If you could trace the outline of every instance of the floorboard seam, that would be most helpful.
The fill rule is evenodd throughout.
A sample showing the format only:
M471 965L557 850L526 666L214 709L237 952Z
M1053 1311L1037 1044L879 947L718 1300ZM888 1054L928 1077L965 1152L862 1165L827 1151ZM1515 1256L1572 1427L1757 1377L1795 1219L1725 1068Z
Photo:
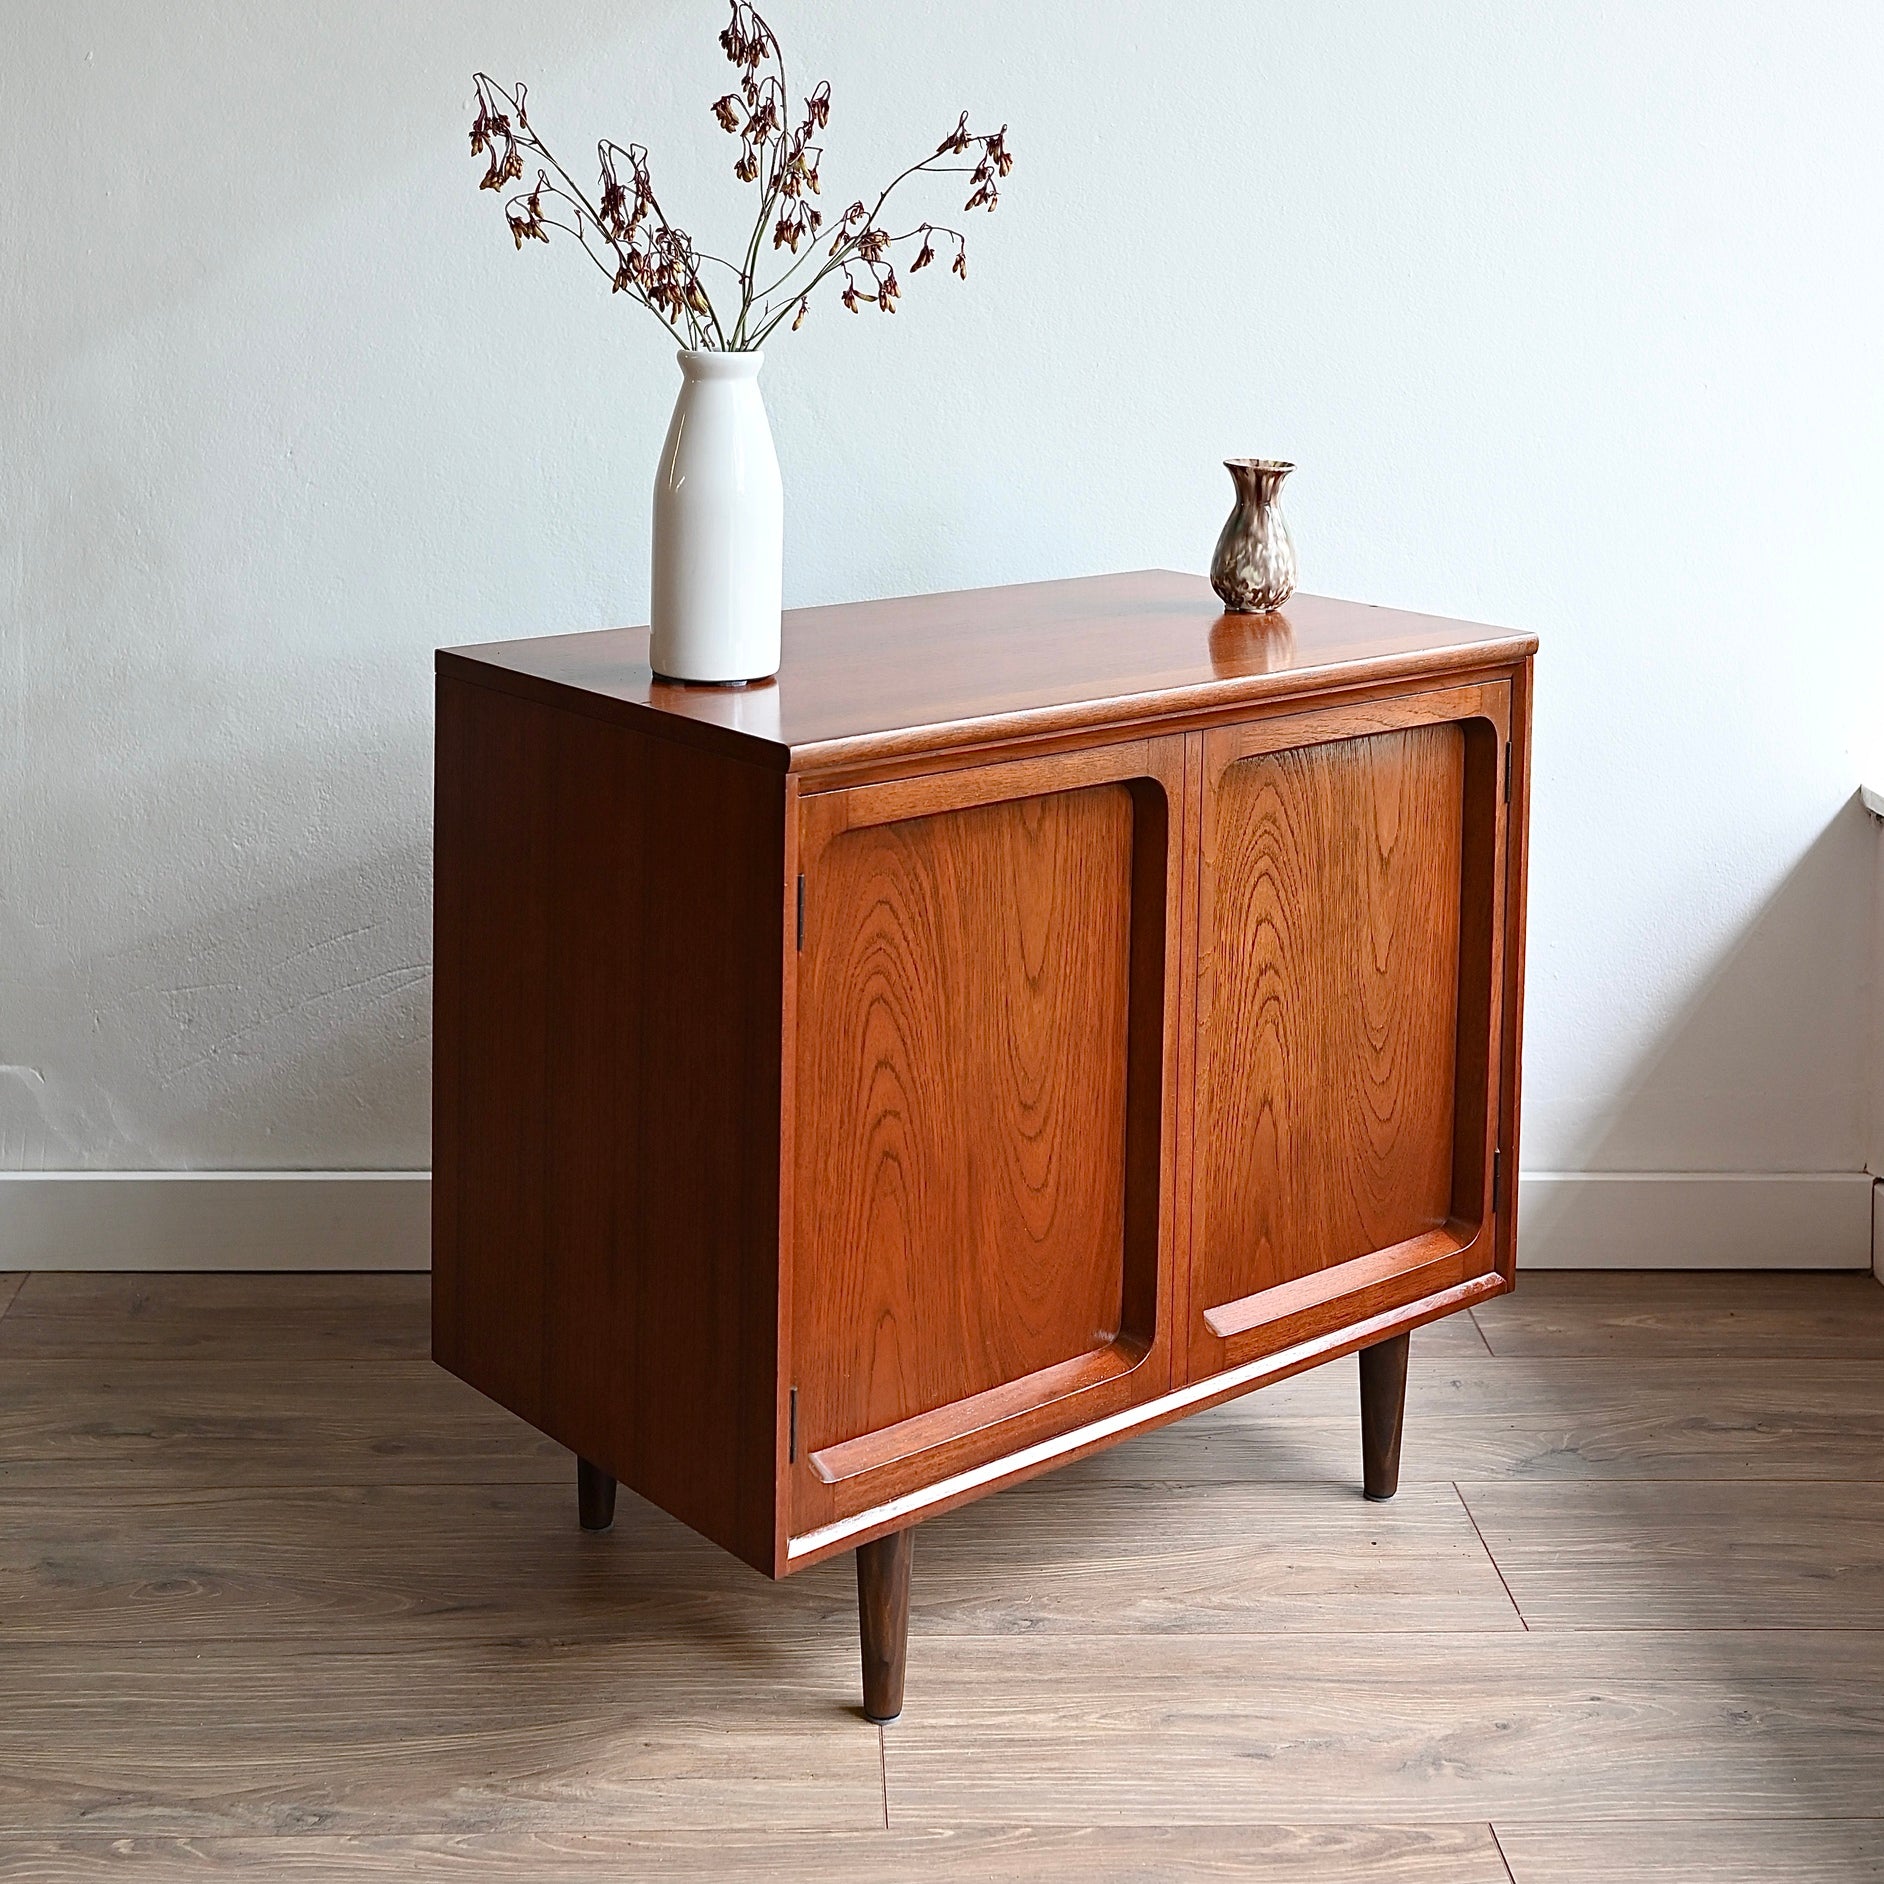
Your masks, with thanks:
M1506 1829L1518 1833L1584 1828L1605 1829L1612 1826L1645 1823L1715 1827L1737 1825L1884 1825L1884 1817L1874 1813L1839 1813L1833 1812L1783 1813L1771 1811L1729 1812L1678 1809L1619 1813L1593 1817L1576 1812L1536 1819L1506 1817Z
M1520 1478L1515 1474L1500 1478L1455 1479L1447 1481L1457 1487L1469 1485L1476 1489L1506 1489L1548 1485L1551 1490L1609 1490L1619 1487L1679 1487L1711 1485L1722 1489L1780 1485L1808 1489L1819 1487L1867 1486L1884 1482L1876 1474L1857 1477L1799 1477L1788 1475L1768 1477L1717 1477L1702 1475L1678 1478L1660 1477L1622 1477L1545 1480ZM1403 1478L1402 1482L1413 1485L1442 1482ZM1308 1483L1317 1481L1270 1480L1256 1483Z
M1491 1835L1494 1847L1506 1877L1513 1884L1518 1883L1502 1845L1495 1822L1488 1822L1487 1828Z
M1484 1537L1477 1520L1458 1483L1454 1481L1452 1487L1467 1517L1513 1608L1524 1630L1529 1633L1530 1626L1502 1570Z
M887 1769L886 1730L882 1724L878 1724L877 1731L879 1750L879 1764L882 1798L882 1818L884 1831L888 1832L890 1828L890 1820Z
M93 1636L67 1631L8 1633L9 1644L17 1653L68 1651L76 1648L160 1653L182 1644L199 1652L207 1646L242 1648L295 1647L304 1661L451 1658L467 1647L505 1649L516 1645L516 1629L445 1631L391 1648L374 1647L369 1634L347 1639L325 1625L304 1630L169 1637L156 1643L148 1631ZM1867 1638L1884 1636L1884 1626L1806 1622L1786 1624L1599 1623L1527 1624L1524 1631L1545 1637L1692 1638L1792 1635ZM1430 1640L1467 1642L1483 1640L1488 1632L1481 1627L1387 1630L1296 1629L1276 1628L1172 1632L1170 1639L1187 1644L1270 1644L1307 1639L1356 1644ZM1075 1647L1146 1641L1144 1634L1096 1628L1037 1636L1028 1631L965 1630L953 1635L931 1633L937 1642L1050 1640ZM830 1627L816 1620L798 1624L794 1643L817 1648L830 1640ZM593 1649L625 1646L633 1637L570 1637L569 1646ZM1763 1675L1754 1678L1759 1686L1787 1685L1805 1677ZM1671 1683L1712 1677L1662 1676ZM1870 1819L1881 1815L1863 1812L1836 1816Z
M1496 1351L1492 1347L1488 1336L1473 1309L1468 1307L1465 1312L1487 1356L1498 1359Z

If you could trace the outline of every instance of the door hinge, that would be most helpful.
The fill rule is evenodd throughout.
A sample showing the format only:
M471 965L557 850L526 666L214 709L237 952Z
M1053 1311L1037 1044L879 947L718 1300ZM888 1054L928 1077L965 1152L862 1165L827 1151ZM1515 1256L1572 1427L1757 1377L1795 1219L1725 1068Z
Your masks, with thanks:
M1492 1179L1492 1210L1494 1215L1498 1214L1501 1208L1502 1192L1502 1151L1500 1147L1494 1151L1494 1157Z
M805 927L805 877L801 872L796 879L796 946L801 953L804 947Z
M1512 742L1507 738L1504 749L1504 766L1503 799L1507 807L1511 802L1512 780Z
M797 1452L798 1398L798 1388L793 1386L789 1389L788 1404L788 1463L795 1463Z

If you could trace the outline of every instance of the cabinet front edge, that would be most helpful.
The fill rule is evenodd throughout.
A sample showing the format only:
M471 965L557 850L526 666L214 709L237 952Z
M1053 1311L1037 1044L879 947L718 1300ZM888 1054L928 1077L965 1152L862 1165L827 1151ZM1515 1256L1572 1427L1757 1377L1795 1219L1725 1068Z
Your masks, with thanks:
M1520 651L1471 649L1472 662L1453 665L1425 664L1405 672L1307 676L1308 684L1256 692L1237 682L1233 692L1214 687L1108 701L1102 714L1087 705L851 737L792 747L788 766L805 796L1025 756L1040 756L1129 740L1179 735L1248 719L1278 717L1313 708L1341 706L1511 678L1529 657Z
M1354 1324L1239 1365L952 1476L848 1518L789 1539L779 1573L785 1575L994 1491L1020 1482L1135 1435L1273 1383L1506 1292L1512 1285L1502 1274L1490 1272Z

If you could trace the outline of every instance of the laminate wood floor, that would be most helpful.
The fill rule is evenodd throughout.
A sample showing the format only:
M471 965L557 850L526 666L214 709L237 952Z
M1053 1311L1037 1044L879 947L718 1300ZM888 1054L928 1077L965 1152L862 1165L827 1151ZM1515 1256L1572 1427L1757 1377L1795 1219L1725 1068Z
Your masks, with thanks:
M429 1364L424 1276L0 1276L0 1878L593 1880L630 1878L1410 1880L1424 1884L1592 1884L1884 1880L1884 1290L1864 1276L1527 1275L1517 1294L1414 1336L1401 1495L1385 1507L1361 1500L1354 1362L1337 1363L926 1524L918 1533L907 1713L887 1730L861 1720L849 1560L769 1585L624 1491L613 1533L579 1531L570 1457Z

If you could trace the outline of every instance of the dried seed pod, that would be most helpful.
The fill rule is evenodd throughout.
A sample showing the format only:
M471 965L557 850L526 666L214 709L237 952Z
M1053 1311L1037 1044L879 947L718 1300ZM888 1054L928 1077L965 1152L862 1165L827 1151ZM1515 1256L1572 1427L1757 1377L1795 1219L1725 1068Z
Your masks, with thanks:
M787 319L795 332L808 314L811 295L833 273L841 276L840 300L854 314L867 302L886 314L896 312L902 289L892 258L901 251L912 274L934 264L940 240L954 243L950 272L966 279L966 246L960 231L924 221L898 234L884 216L890 197L917 175L969 175L965 210L993 209L1012 164L1005 123L993 134L972 131L965 111L931 154L897 174L869 207L855 199L820 248L824 216L807 201L821 193L822 148L811 140L830 123L831 88L822 80L803 98L803 116L793 120L778 40L749 0L732 0L719 44L736 73L736 88L711 102L715 122L741 144L733 174L759 189L757 226L743 252L753 257L769 224L772 252L790 251L768 285L751 259L743 266L699 254L687 232L670 222L655 193L643 146L600 143L598 192L592 201L538 137L528 119L523 85L510 92L479 72L470 140L473 155L487 162L479 187L499 192L524 175L523 152L547 162L528 196L509 198L504 209L516 249L532 239L548 243L551 227L574 236L611 285L656 313L685 346L756 348ZM702 264L725 266L739 284L736 313L723 321L702 278Z

